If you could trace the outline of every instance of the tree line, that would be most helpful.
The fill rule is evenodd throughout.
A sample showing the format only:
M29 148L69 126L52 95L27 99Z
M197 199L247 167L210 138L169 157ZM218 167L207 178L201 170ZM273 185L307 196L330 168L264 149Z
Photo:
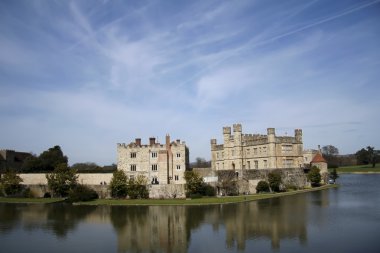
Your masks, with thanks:
M321 151L328 164L329 168L335 168L343 166L364 165L370 165L374 168L380 160L380 151L371 146L368 146L359 150L354 154L348 155L339 155L339 149L332 145L327 145L322 147Z

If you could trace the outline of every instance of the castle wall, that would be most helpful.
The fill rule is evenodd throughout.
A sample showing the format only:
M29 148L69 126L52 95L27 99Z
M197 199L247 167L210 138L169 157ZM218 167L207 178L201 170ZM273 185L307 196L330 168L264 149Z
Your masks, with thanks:
M307 180L306 174L304 173L303 169L299 168L288 168L290 169L284 168L286 169L275 169L277 170L269 169L245 170L240 171L239 179L237 177L238 192L241 194L256 194L256 187L259 181L263 180L268 182L268 174L271 172L276 171L280 172L282 177L283 185L293 185L299 188L303 188L311 185ZM216 172L219 178L224 178L229 174L231 173L231 170L220 170Z
M78 182L86 185L93 189L98 193L100 198L110 198L110 192L108 188L110 182L112 178L113 173L78 173ZM163 184L161 185L148 185L149 197L152 198L185 198L185 189L183 184ZM21 178L23 180L22 184L28 186L31 190L34 196L39 197L43 197L45 193L49 191L47 184L46 174L42 173L35 173L33 174L18 174Z

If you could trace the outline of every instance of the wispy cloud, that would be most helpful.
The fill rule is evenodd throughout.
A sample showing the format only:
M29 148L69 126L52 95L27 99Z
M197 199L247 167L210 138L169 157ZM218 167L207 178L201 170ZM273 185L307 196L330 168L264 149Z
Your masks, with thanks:
M380 144L375 141L380 139L376 126L380 123L375 116L380 105L377 99L380 57L377 9L380 1L322 1L299 2L210 1L174 2L170 4L158 1L120 2L113 1L29 2L0 2L0 105L0 131L8 133L0 137L3 147L37 152L59 143L74 162L91 160L102 164L114 162L116 142L127 142L135 137L162 136L168 132L177 137L186 140L191 149L192 158L198 156L209 157L209 138L218 137L222 126L241 121L246 132L265 132L266 127L276 127L279 133L292 132L292 128L304 128L305 147L313 147L318 144L335 144L343 152L352 152L361 146ZM348 130L351 138L343 138Z

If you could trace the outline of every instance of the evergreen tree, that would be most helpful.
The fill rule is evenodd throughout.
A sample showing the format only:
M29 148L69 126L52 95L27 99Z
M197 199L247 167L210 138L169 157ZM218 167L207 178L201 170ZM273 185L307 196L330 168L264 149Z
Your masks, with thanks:
M320 169L318 167L314 166L310 169L310 170L308 174L307 175L308 180L311 182L312 186L318 186L320 184L321 178Z
M128 192L127 181L127 177L124 171L122 170L117 170L113 172L113 176L110 183L109 188L111 191L111 196L115 198L124 198L127 196Z

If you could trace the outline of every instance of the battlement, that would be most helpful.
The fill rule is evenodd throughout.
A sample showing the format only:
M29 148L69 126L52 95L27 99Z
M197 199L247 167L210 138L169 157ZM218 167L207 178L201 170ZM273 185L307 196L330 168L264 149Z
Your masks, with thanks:
M236 132L242 132L242 125L240 124L233 124L233 131Z
M231 134L231 127L223 127L223 134Z

